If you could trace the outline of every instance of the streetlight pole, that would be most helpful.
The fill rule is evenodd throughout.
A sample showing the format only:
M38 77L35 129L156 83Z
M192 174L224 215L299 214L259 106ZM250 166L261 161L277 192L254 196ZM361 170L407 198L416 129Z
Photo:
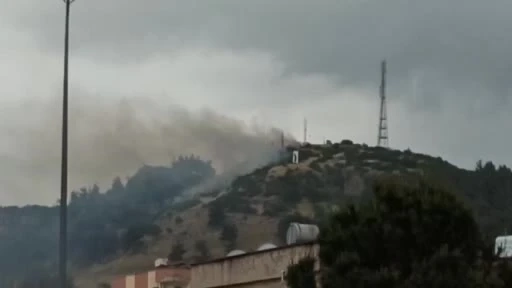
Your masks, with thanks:
M68 66L69 44L69 23L70 5L75 0L63 0L66 6L65 23L65 33L64 64L63 87L63 98L62 131L61 180L60 207L60 220L59 255L59 268L60 288L67 288L67 241L67 188L68 152Z

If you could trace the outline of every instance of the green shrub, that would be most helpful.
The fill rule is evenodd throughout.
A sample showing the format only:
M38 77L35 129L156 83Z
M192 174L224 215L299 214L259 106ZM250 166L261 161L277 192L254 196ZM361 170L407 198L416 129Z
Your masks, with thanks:
M210 205L222 207L225 212L245 214L250 214L252 215L257 214L258 211L252 207L250 199L243 197L240 193L232 192L227 194L220 198L218 198L210 203Z
M298 192L301 199L304 198L309 200L312 202L318 202L330 199L329 193L328 193L322 180L317 175L310 171L309 171L301 175L299 179L299 183L298 187L300 188Z
M299 149L299 162L303 162L316 155L316 153L310 149L304 149L309 147L305 146L303 148ZM291 163L291 158L290 161Z
M271 180L265 184L265 191L264 195L268 197L269 196L277 196L283 203L290 204L294 204L300 201L300 195L298 189L298 184L294 176L290 175Z
M186 251L182 243L180 241L172 246L170 254L168 255L168 259L171 261L176 262L181 261L183 260L183 256L186 252Z
M311 256L301 259L295 264L293 264L288 267L285 280L289 288L316 288L316 274L314 269L316 260Z
M321 161L318 159L316 160L311 163L310 163L309 167L314 170L319 172L322 171L322 167L320 165Z
M139 251L144 247L143 238L145 236L158 236L161 232L160 227L154 224L136 224L131 226L122 234L121 239L121 246L124 251L130 251L134 252Z
M223 228L221 234L221 239L224 243L224 244L226 251L229 251L234 249L236 245L236 241L238 236L238 230L235 224L231 223L226 223Z
M222 191L219 189L215 189L215 190L201 194L202 197L213 197L213 198L218 196Z
M198 253L199 253L197 257L195 258L201 261L204 261L211 257L210 251L206 243L206 241L202 240L197 240L195 243L195 248Z
M263 180L257 178L254 173L258 173L256 170L253 174L241 176L235 179L231 186L233 191L234 192L240 195L249 196L249 197L254 196L261 194L262 190L260 184ZM261 170L266 171L267 170Z
M215 202L211 202L209 206L209 215L208 226L217 228L219 227L223 227L221 226L225 224L226 216L223 209L221 205L215 205Z
M201 202L198 198L194 198L194 199L187 200L180 202L177 203L172 206L173 211L178 212L178 213L189 209L201 203Z
M263 207L263 215L271 217L276 217L283 214L284 213L286 213L289 208L283 203L278 200L276 201L270 201L264 202Z

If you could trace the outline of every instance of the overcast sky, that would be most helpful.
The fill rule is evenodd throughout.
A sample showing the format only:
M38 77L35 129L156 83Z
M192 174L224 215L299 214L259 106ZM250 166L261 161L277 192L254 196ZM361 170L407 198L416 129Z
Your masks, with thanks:
M106 104L121 99L135 103L153 103L151 107L178 107L187 113L206 109L225 116L261 126L277 126L302 139L302 118L308 118L309 139L313 142L348 139L374 146L377 137L379 61L388 60L388 108L390 144L393 148L406 149L442 157L459 166L472 168L478 159L491 160L500 164L512 165L511 144L512 106L510 102L512 82L512 0L432 0L428 1L410 0L214 0L151 0L78 0L72 4L71 19L70 102L79 112L72 115L72 125L80 125L81 118L100 130L117 110ZM22 0L0 0L0 125L1 149L0 204L51 203L57 198L59 178L58 135L60 111L56 99L61 93L64 10L63 1ZM87 135L79 131L81 144L93 153L103 146L96 142L89 144ZM93 163L71 172L78 179L84 169L94 169ZM160 156L153 154L139 161L146 163ZM84 177L75 183L103 181ZM53 122L52 133L40 130ZM107 171L108 176L129 172ZM111 167L99 160L94 160L101 167ZM142 150L155 149L133 144ZM39 145L47 145L45 149L35 149ZM80 167L76 156L74 167ZM88 109L78 107L87 103Z

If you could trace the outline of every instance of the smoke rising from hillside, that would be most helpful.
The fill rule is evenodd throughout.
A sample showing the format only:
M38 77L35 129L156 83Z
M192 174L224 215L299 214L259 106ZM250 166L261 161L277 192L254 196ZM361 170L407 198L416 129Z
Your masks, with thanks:
M180 155L194 154L211 161L219 173L236 168L241 174L266 163L272 159L280 145L280 131L274 128L244 123L207 110L194 112L175 105L168 105L146 99L133 97L124 99L119 102L95 97L79 92L73 92L73 100L70 104L69 119L69 190L98 183L103 190L108 188L113 178L119 176L123 178L131 175L143 165L167 165ZM3 115L1 133L6 140L1 165L0 181L3 187L1 204L44 203L53 203L58 197L60 178L61 118L61 106L59 97L51 100L31 101L19 107L11 108L9 113ZM240 163L245 163L241 170Z

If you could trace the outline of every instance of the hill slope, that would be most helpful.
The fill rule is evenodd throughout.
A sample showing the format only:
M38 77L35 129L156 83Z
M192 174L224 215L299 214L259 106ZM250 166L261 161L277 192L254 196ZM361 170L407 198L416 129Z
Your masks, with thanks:
M173 260L198 261L208 257L220 257L232 249L253 250L265 242L283 243L284 231L290 221L314 222L320 221L334 208L348 201L360 201L371 197L373 183L381 176L392 174L400 175L405 179L422 176L452 187L473 209L484 231L489 235L495 235L509 227L512 219L507 204L512 201L512 171L504 166L496 167L490 162L483 165L479 162L475 171L460 169L441 159L408 151L398 151L364 145L352 144L349 140L345 142L326 145L308 145L299 148L300 162L296 164L291 163L290 148L281 162L269 165L237 178L225 189L206 192L177 206L171 206L155 222L164 231L160 235L147 239L147 250L125 255L117 260L82 271L78 279L86 282L91 278L107 280L113 275L133 272L151 267L155 258L169 256Z
M308 145L281 151L282 160L236 178L231 184L220 188L201 184L215 179L215 172L209 163L194 157L182 158L169 167L144 167L124 185L117 178L109 190L101 194L96 187L73 193L70 205L70 254L77 283L84 287L91 287L118 274L131 273L150 268L155 258L168 257L175 261L198 261L212 257L220 257L233 248L252 250L265 242L281 243L288 223L294 220L305 222L321 221L332 209L348 201L361 201L370 197L374 181L383 175L398 174L405 179L423 176L448 185L461 195L473 209L484 232L492 236L511 228L512 171L504 166L496 167L491 163L477 163L475 171L460 169L441 159L408 151L396 151L343 141L339 143L320 145ZM56 261L57 207L0 208L0 252L7 256L0 263L0 275L12 275L16 278L26 277L26 272L51 270ZM12 259L23 258L34 259L29 266L13 265ZM290 163L292 149L299 149L300 163ZM0 279L7 288L9 279ZM190 197L190 191L203 191Z

